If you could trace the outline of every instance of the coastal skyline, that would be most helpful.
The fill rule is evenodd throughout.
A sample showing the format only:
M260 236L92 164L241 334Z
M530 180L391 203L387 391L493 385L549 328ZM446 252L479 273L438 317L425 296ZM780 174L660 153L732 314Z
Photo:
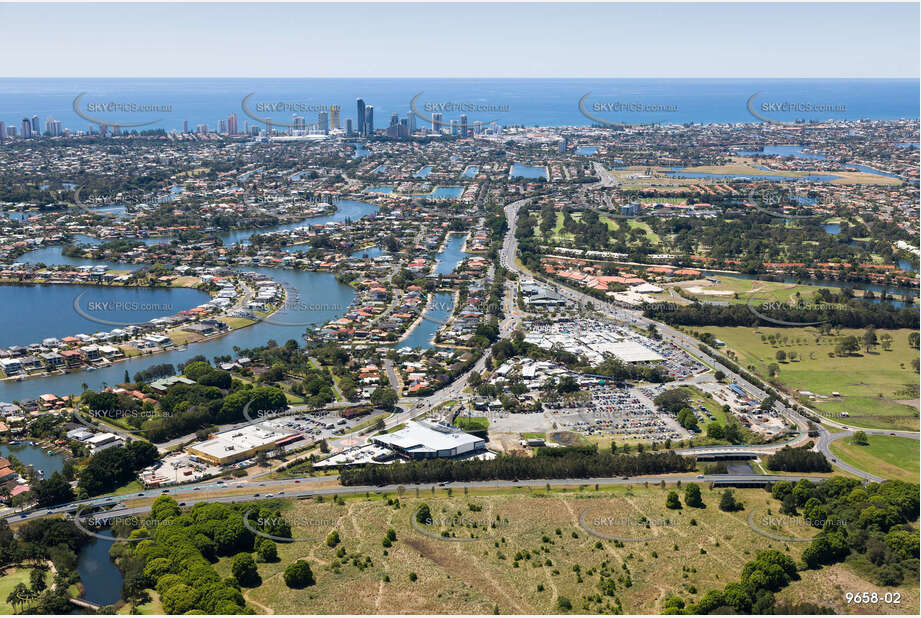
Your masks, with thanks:
M272 79L216 78L206 79L48 78L30 79L0 78L0 121L13 131L29 118L34 136L100 129L94 121L135 131L158 129L187 132L249 133L251 128L266 128L264 121L271 118L273 131L313 130L318 123L347 132L350 121L356 134L361 134L356 105L358 99L365 101L375 116L375 126L384 132L395 117L415 129L432 128L436 114L441 116L444 131L460 130L464 115L471 127L604 125L608 122L632 124L758 123L769 117L783 121L845 121L859 119L889 120L916 117L919 102L915 80L897 79L860 80L776 79L372 79L286 78ZM778 103L801 107L793 111L763 111ZM146 106L144 110L128 111L127 105ZM50 119L59 130L48 129ZM336 107L339 115L329 114Z
M27 23L41 13L41 30L7 28L0 51L28 60L5 66L4 77L356 77L588 77L857 78L863 77L918 78L919 58L903 49L919 47L919 5L902 3L596 4L361 4L267 4L209 3L187 4L34 4L8 3L0 5L0 15L6 23ZM226 49L221 43L234 39L241 43Z

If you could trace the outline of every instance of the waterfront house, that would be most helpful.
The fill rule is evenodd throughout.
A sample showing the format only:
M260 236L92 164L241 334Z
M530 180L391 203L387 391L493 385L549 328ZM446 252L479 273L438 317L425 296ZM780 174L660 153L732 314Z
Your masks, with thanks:
M162 393L167 391L170 386L179 383L190 385L195 384L195 382L183 376L172 376L163 378L150 383L151 388Z
M39 410L40 406L38 400L33 398L25 398L20 400L20 405L24 411L31 413Z
M64 360L67 367L73 367L81 365L83 362L83 356L80 350L76 349L72 349L70 350L65 350L60 353Z
M44 366L40 359L33 355L23 357L20 359L23 370L28 371L32 371L40 369Z
M114 346L108 345L99 346L99 351L101 355L108 359L116 358L120 358L124 357L123 351L119 348Z
M23 371L22 362L17 358L0 358L0 367L7 376L16 375Z
M0 416L5 417L16 415L20 414L22 412L21 408L17 405L12 403L6 402L0 402Z
M56 369L64 365L64 357L56 352L44 352L38 355L44 362L46 367L49 369Z
M101 359L101 355L98 346L94 345L88 345L79 349L83 352L84 357L87 361L92 362L97 361Z

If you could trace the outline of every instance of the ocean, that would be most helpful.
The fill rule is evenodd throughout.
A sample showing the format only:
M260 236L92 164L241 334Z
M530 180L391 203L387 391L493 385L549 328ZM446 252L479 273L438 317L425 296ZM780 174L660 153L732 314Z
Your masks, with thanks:
M202 79L1 78L0 83L0 120L21 130L22 118L38 116L42 132L49 116L61 121L67 130L95 130L97 122L134 124L136 130L161 128L170 131L205 124L213 131L220 121L235 112L241 133L245 124L263 126L259 119L269 119L276 123L292 123L292 114L303 117L308 125L317 121L320 111L339 105L341 128L349 117L357 129L356 98L374 108L374 128L386 128L393 114L403 118L414 108L417 126L425 126L434 113L442 112L444 123L466 114L469 123L535 126L589 126L600 121L632 124L735 123L760 122L749 109L764 117L779 121L919 118L918 80L904 79L407 79L266 79L262 78Z

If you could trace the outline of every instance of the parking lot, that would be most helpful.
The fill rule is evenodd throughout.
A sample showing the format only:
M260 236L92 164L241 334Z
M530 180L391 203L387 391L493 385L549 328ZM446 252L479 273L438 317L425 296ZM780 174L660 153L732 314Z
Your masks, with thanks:
M558 402L545 404L548 413L561 428L591 436L605 437L617 439L663 441L667 439L677 440L686 438L689 434L669 415L658 413L647 398L633 389L627 390L598 389L591 391L591 400Z

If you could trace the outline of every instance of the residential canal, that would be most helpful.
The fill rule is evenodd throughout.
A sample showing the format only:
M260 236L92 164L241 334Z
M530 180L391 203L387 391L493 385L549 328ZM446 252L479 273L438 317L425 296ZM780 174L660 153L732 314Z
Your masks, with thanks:
M231 230L217 235L225 245L246 242L253 234L262 234L333 222L342 222L348 219L353 221L374 213L378 210L378 206L364 202L348 199L344 199L333 202L337 209L333 214L311 217L292 223L251 230ZM36 264L41 263L48 265L70 265L75 266L108 264L112 269L127 270L137 270L147 265L141 264L107 263L97 260L62 256L63 245L55 245L34 250L19 257L16 261ZM73 241L78 244L99 245L100 241L94 237L76 234ZM169 237L153 237L139 240L148 245L169 244L171 240Z
M449 292L440 292L435 294L433 301L426 310L423 317L403 341L398 342L394 347L398 349L405 347L427 349L433 346L432 342L435 334L450 318L454 310L454 294ZM442 252L438 253L435 274L448 274L454 271L467 254L462 249L468 234L460 233L449 234Z
M468 254L462 250L468 234L462 233L452 233L448 237L443 251L438 254L435 269L435 274L448 274L453 272L464 258Z
M433 339L436 332L447 322L454 310L454 293L436 293L432 303L425 312L423 317L404 340L397 343L393 346L399 350L404 347L426 349L433 347Z
M352 288L337 281L331 273L248 267L239 267L238 270L264 273L285 287L289 295L285 307L269 319L206 342L190 345L185 349L133 358L91 371L80 371L72 373L29 378L20 381L8 380L0 381L0 401L14 401L49 393L65 395L82 393L84 383L90 388L99 390L102 386L122 383L126 369L130 376L153 365L167 363L175 366L199 354L209 359L224 355L236 356L235 348L250 348L263 345L271 338L281 345L290 338L300 342L305 331L343 315L355 296ZM342 220L346 217L358 218L360 212L366 213L376 211L376 206L343 199L341 210L335 214L315 220L314 222ZM68 312L72 311L73 296L69 296ZM73 286L61 286L72 295L74 291ZM92 330L112 330L106 327ZM94 264L106 264L95 260Z
M247 242L250 237L255 234L262 234L299 228L311 225L318 225L333 222L342 222L347 219L354 221L364 216L375 213L379 208L375 205L355 200L343 199L334 202L337 207L336 213L309 218L293 223L252 230L242 230L225 232L217 235L225 245Z
M41 471L46 478L51 476L54 472L59 472L63 469L64 459L61 455L55 454L49 454L47 449L44 449L29 441L18 444L0 444L0 456L6 457L12 455L19 459L22 463L32 467L37 471Z

